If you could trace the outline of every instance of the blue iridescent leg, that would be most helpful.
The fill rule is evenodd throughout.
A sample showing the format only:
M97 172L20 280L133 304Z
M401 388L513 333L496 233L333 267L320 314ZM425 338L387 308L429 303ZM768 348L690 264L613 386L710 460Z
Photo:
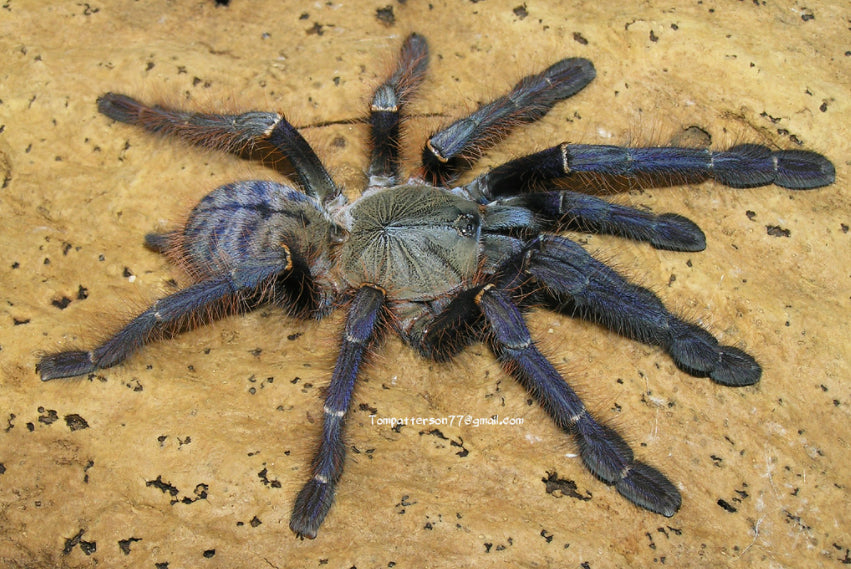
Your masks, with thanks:
M645 343L661 346L667 350L678 367L695 376L707 376L721 384L733 386L752 385L760 380L761 367L750 355L734 347L721 345L710 333L671 314L654 293L647 289L628 282L616 272L592 257L577 244L565 238L549 235L542 237L530 247L525 272L532 276L544 287L542 293L562 309L600 323L610 329Z
M336 486L342 474L345 456L345 445L343 439L344 420L350 404L355 382L365 351L375 332L385 300L384 291L365 284L357 292L348 313L340 351L332 376L325 400L322 438L312 464L312 476L299 493L294 504L289 527L299 536L315 538L318 529L332 505Z
M569 58L560 61L538 74L528 76L519 81L509 93L481 107L470 115L453 123L431 136L423 150L422 157L425 178L432 183L446 185L456 178L467 165L478 158L483 151L505 137L515 126L539 120L559 101L574 95L594 79L595 69L590 61L580 58Z
M143 128L151 132L177 137L195 145L232 152L237 154L250 153L258 146L270 146L282 153L291 163L303 190L309 195L324 203L337 197L341 193L319 159L297 129L282 116L276 113L254 111L236 115L222 115L188 112L157 106L149 106L125 95L114 93L107 93L98 98L98 110L112 119Z
M557 230L574 230L615 235L639 241L644 241L659 249L679 251L703 251L706 246L705 234L697 225L686 217L674 213L657 214L608 202L600 198L566 190L528 193L498 200L499 203L525 207L554 222Z
M398 183L399 173L400 124L403 117L403 109L423 79L429 59L428 46L425 39L417 34L411 34L403 44L396 69L386 81L376 89L370 107L369 123L372 148L368 170L369 186L392 186Z
M242 300L240 295L252 292L287 270L286 258L283 264L279 263L241 267L228 274L219 275L193 285L161 299L131 321L127 325L101 345L89 351L73 350L43 356L35 368L43 381L60 378L83 375L119 364L139 348L167 331L172 330L196 317L209 317L225 311L229 304Z
M674 515L681 505L681 497L675 486L655 468L634 459L632 448L613 430L597 422L574 391L534 345L519 309L493 285L486 285L475 299L493 331L495 348L500 358L560 428L574 435L578 442L582 459L589 470L606 483L614 485L622 495L638 506L668 517Z
M724 185L736 188L747 188L773 184L790 189L812 189L832 184L835 178L835 168L827 158L815 152L800 150L787 150L773 151L764 146L753 144L738 145L723 151L695 148L661 147L632 148L604 145L563 144L510 161L477 178L469 187L489 200L505 195L514 195L530 189L542 181L566 177L576 173L589 173L610 176L645 177L655 182L669 184L684 180L711 178Z

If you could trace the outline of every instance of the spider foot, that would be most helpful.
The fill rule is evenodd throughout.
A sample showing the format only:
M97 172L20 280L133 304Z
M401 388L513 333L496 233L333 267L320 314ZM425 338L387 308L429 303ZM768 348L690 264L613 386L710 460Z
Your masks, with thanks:
M92 362L92 356L91 352L83 351L67 351L43 356L36 366L36 372L39 373L42 381L46 381L54 379L71 377L83 375L93 372L97 369L96 365Z
M731 386L743 386L752 385L758 382L761 376L761 367L752 356L739 349L729 346L723 346L720 351L719 360L714 370L708 374L713 381L721 384Z
M776 185L790 189L811 189L825 186L831 184L835 181L835 167L827 158L815 152L802 150L773 151L772 156L777 162L777 177L774 182Z
M609 427L599 424L585 413L576 423L576 429L579 434L580 453L587 468L604 482L615 486L619 493L638 506L667 517L673 516L681 505L681 497L677 489L664 475L654 468L642 462L634 460L633 451L617 432Z
M680 508L682 500L679 491L662 473L650 466L635 460L629 467L625 475L615 483L615 487L620 494L638 506L667 517L672 517Z
M659 214L656 222L653 226L653 232L649 240L650 244L657 249L690 252L702 251L707 247L704 233L695 223L683 216L671 213Z
M815 152L802 150L790 150L772 151L765 146L754 144L740 144L724 152L717 153L713 160L712 168L715 179L728 186L738 188L756 187L771 184L793 190L812 189L829 185L835 181L835 167L827 158Z
M131 124L135 124L140 120L140 116L148 109L148 107L132 98L125 95L110 92L102 95L97 100L98 111L112 119L121 122Z
M761 367L750 355L737 348L719 345L718 341L708 332L694 325L687 325L673 340L669 348L669 352L679 368L694 376L703 377L707 376L717 383L729 386L744 386L756 384L761 376Z
M300 537L315 538L319 527L327 514L333 502L334 496L334 489L332 485L314 478L307 483L298 494L294 504L290 522L290 529Z

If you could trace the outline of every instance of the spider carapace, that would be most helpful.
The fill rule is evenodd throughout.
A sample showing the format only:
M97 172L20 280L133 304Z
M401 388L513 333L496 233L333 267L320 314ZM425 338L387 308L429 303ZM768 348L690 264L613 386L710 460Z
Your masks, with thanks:
M269 147L289 158L299 189L268 181L242 181L219 187L202 199L179 230L146 235L146 245L171 257L191 274L193 284L156 302L98 347L44 355L37 367L43 380L87 374L119 364L144 344L195 322L274 303L296 317L319 317L342 305L347 311L338 358L326 394L322 432L308 481L295 499L289 527L298 535L314 538L331 506L344 463L343 430L357 376L368 349L385 330L395 330L404 341L428 359L448 360L472 342L484 341L560 427L575 437L584 463L591 472L636 505L670 517L682 504L678 489L656 469L638 460L622 437L596 419L533 342L521 313L527 308L546 308L591 319L630 338L663 347L681 370L731 387L757 383L762 369L752 357L738 348L721 345L709 332L670 313L651 290L632 284L559 232L574 230L613 234L673 251L699 251L705 248L705 235L692 221L675 214L653 214L566 189L561 182L579 177L591 187L612 177L657 180L713 178L719 184L740 188L774 184L795 190L820 187L834 182L834 165L821 155L803 150L775 151L761 145L741 144L723 151L695 148L562 144L504 163L459 186L454 183L486 150L520 124L539 120L559 101L580 92L596 75L590 61L571 57L517 83L511 91L430 136L423 150L421 167L403 178L400 156L400 128L407 104L421 82L429 59L426 39L414 33L404 41L395 71L374 92L367 121L371 145L366 187L359 198L349 203L306 141L283 115L254 111L234 116L196 113L145 105L125 95L107 93L98 100L99 111L113 119L199 144L243 154Z

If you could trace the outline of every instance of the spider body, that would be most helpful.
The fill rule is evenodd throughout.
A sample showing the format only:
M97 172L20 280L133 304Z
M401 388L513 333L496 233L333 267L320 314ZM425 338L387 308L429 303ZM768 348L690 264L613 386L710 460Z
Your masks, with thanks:
M300 267L303 272L325 278L324 285L333 289L339 288L338 283L327 281L328 270L331 265L330 245L339 240L336 236L340 229L329 221L325 212L316 200L289 186L266 181L244 181L220 187L209 194L192 210L182 231L164 235L151 234L147 236L148 244L173 256L179 264L185 265L196 280L210 278L234 268L263 264L308 262L308 257L303 255L293 258L291 251L309 252L309 266ZM317 300L309 295L299 305L312 309Z
M299 535L314 538L332 503L345 459L343 430L356 379L368 349L383 332L391 328L423 356L439 360L449 359L470 343L483 340L561 428L576 438L583 461L591 472L636 505L672 517L682 502L677 488L659 471L637 459L622 437L596 419L533 342L521 312L539 306L590 319L624 335L665 349L680 369L730 387L757 383L762 370L750 354L720 343L708 332L671 314L650 290L630 283L558 232L574 228L641 240L663 250L698 251L705 247L705 236L694 223L679 215L649 213L562 188L557 182L582 174L589 187L606 177L713 179L730 187L753 187L772 183L792 189L809 189L833 183L834 167L824 156L808 151L776 151L748 143L722 151L669 147L635 148L564 143L505 163L458 187L452 184L488 147L518 125L538 120L557 102L575 94L594 79L594 67L587 59L565 58L540 73L523 78L510 92L432 135L423 150L422 167L411 177L400 176L400 126L406 104L424 75L429 53L425 40L414 33L404 42L396 69L374 93L368 121L372 146L365 191L350 204L305 140L281 114L257 112L229 116L194 113L145 105L127 96L107 93L98 100L99 110L111 118L195 143L245 154L270 147L290 159L299 188L273 182L247 181L224 185L202 198L180 230L146 235L148 247L167 254L192 275L193 284L156 302L98 347L44 355L37 367L43 380L87 374L120 363L148 341L182 330L187 323L272 302L298 317L320 317L339 306L347 309L340 350L325 397L323 426L310 477L294 501L290 527Z
M479 209L475 203L457 196L446 190L420 182L379 189L361 198L345 211L349 235L341 250L340 265L348 286L356 287L363 283L371 283L385 289L393 299L409 301L426 301L441 297L458 289L471 280L476 272L479 256L481 227Z

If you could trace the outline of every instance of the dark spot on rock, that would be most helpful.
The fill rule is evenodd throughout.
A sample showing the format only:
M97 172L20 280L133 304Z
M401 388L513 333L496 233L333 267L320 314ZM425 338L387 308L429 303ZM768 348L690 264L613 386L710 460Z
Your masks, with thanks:
M84 554L88 556L96 552L96 542L91 542L82 540L82 537L85 532L85 529L81 529L76 535L71 538L66 539L62 552L66 555L70 554L73 549L78 545L79 545Z
M174 496L178 495L179 489L169 483L162 480L162 476L158 475L156 479L152 481L146 481L146 487L152 487L156 488L160 490L164 493Z
M77 414L69 414L64 417L66 424L71 431L75 431L84 429L89 428L89 425L85 419L81 416Z
M265 486L269 486L273 488L281 488L281 484L279 480L275 479L271 481L268 477L268 470L264 464L264 468L258 473L258 477Z
M389 26L395 24L395 17L392 5L388 5L381 8L376 9L376 18L382 23Z
M782 228L779 226L766 225L766 229L768 235L776 237L790 237L791 233L789 229Z
M50 425L58 420L58 413L54 410L47 410L43 407L39 407L37 411L41 414L38 418L38 422L42 423L46 425Z
M125 555L129 555L131 550L130 548L132 543L135 542L141 541L141 538L131 537L130 538L119 540L118 543L119 548Z
M541 479L545 484L545 489L547 493L559 497L565 496L584 501L591 500L591 495L583 495L578 492L576 483L571 480L558 478L558 473L555 471L547 471L547 477Z

